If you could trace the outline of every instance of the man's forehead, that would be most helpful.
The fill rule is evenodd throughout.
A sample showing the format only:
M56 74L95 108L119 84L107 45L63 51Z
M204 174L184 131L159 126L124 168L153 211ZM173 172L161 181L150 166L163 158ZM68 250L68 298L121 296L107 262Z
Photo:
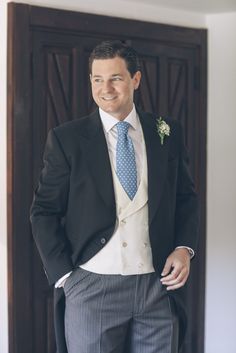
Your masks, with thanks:
M111 70L114 68L116 72L120 71L123 69L127 69L127 66L125 60L119 57L113 57L115 58L99 59L94 59L92 63L92 71L95 70L105 70L103 71Z

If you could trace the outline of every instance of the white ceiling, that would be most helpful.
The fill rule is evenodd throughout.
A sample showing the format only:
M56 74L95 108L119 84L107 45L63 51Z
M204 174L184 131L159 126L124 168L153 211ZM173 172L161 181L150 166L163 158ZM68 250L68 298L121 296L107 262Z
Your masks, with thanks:
M197 12L205 14L212 13L236 12L236 0L144 0L129 0L127 1L140 2L147 4L159 6L167 8L177 9L190 11Z

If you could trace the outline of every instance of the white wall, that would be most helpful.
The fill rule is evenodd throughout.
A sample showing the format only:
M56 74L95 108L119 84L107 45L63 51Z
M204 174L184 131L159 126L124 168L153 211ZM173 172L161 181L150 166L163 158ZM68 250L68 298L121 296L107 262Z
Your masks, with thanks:
M205 17L201 14L194 13L190 11L176 10L171 10L166 8L145 4L145 0L141 3L139 2L135 3L135 0L116 0L116 2L109 0L85 0L87 1L79 0L28 0L16 0L15 3L25 3L33 5L72 10L91 13L134 19L138 19L148 21L194 27L200 27L205 26Z
M236 193L235 189L236 173L235 157L231 155L236 148L236 128L236 121L234 117L236 112L236 97L234 97L236 91L235 74L234 77L236 62L236 46L234 38L227 44L229 35L235 34L236 15L218 15L206 16L189 12L159 8L139 3L135 4L124 0L117 0L114 8L114 2L106 0L93 0L81 1L55 0L27 1L21 0L13 2L28 3L34 5L54 7L80 11L169 24L196 27L209 27L209 110L208 133L208 195L207 261L206 334L206 353L236 353L235 330L236 306L234 298L236 260L233 256L236 252L235 239L233 231L236 227L234 214L236 209ZM0 89L0 115L2 120L0 134L0 164L1 168L0 181L2 188L0 195L0 285L0 353L8 353L7 314L7 286L6 279L7 275L6 254L6 118L6 4L9 0L0 0L0 66L1 70ZM219 304L223 296L226 302L220 308Z
M207 197L208 201L207 210L207 276L206 299L206 353L236 353L236 303L235 299L236 293L236 168L236 12L231 14L211 15L207 16L207 25L209 29L209 82L208 101L209 105L208 116L208 188Z

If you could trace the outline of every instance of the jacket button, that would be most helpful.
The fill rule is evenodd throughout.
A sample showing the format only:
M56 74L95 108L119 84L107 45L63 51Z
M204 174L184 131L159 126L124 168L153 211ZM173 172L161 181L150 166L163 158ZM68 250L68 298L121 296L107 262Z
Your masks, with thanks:
M106 239L104 237L100 239L101 244L103 244L103 245L106 243Z

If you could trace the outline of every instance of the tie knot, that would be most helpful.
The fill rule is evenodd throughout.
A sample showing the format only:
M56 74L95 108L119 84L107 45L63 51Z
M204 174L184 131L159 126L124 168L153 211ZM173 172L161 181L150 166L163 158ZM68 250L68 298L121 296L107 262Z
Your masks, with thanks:
M122 134L123 135L127 135L129 127L130 127L130 124L129 123L124 121L121 121L116 124L118 133L118 135Z

